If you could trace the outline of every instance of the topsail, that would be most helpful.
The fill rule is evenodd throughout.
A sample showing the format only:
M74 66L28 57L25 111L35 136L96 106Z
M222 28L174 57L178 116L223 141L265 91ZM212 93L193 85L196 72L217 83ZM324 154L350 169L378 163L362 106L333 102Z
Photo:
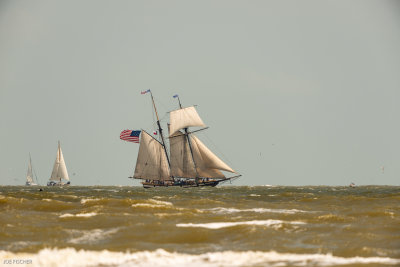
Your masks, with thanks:
M177 110L171 111L170 114L170 136L171 136L181 129L183 129L192 126L205 126L205 125L194 107L186 107L188 108L184 108Z

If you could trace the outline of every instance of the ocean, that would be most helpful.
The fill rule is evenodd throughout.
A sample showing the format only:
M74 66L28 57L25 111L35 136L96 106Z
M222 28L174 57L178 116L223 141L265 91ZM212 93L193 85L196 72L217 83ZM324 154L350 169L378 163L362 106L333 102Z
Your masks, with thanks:
M11 186L0 186L0 264L7 266L229 266L400 266L400 186L329 187L325 186L221 186L213 188L164 188L144 189L140 187L94 186L42 187L44 191L39 191L39 187Z

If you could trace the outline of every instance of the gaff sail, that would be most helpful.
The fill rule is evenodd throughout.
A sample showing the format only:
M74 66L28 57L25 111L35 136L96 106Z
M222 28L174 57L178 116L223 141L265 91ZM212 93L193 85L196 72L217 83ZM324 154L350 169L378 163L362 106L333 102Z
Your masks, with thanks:
M146 179L155 180L171 180L169 168L167 159L165 154L164 149L161 143L144 131L142 131L139 150L134 174L134 178Z

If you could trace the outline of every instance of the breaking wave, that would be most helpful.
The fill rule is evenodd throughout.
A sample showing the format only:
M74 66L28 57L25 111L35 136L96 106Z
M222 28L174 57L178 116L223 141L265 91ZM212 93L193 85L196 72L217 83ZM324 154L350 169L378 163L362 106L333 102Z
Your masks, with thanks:
M196 227L212 229L217 229L242 225L248 225L267 226L276 226L280 227L284 224L297 225L306 224L303 222L299 222L295 221L291 222L287 222L279 220L274 220L270 219L268 220L255 220L251 221L233 222L224 222L202 223L182 223L175 225L178 227Z
M24 261L28 266L64 266L68 267L81 266L130 266L147 267L158 266L162 267L173 266L179 267L183 266L204 267L231 266L229 267L246 266L335 266L355 264L358 266L375 264L386 265L395 265L400 264L400 259L384 257L349 257L349 258L334 256L331 254L304 254L282 253L271 251L267 252L255 251L245 251L241 252L237 251L211 252L197 255L171 252L160 249L153 251L125 252L114 252L106 250L99 251L77 250L73 248L67 248L63 249L42 249L37 254L23 253L14 253L6 251L0 251L0 258L6 260L18 262Z
M59 218L63 218L76 217L90 217L98 215L98 213L94 212L90 212L92 213L84 213L72 214L68 213L60 215Z
M266 213L278 213L289 214L304 213L308 213L308 211L306 211L295 209L274 209L262 208L242 209L231 208L215 207L217 208L208 209L208 211L209 211L220 214L226 214L244 212Z
M171 207L174 205L170 202L157 200L153 199L150 199L146 201L142 203L143 202L133 204L130 206L134 207L138 207L153 208L160 208Z
M110 236L119 231L119 228L113 228L111 229L105 230L101 229L83 230L65 230L73 237L68 240L68 243L77 244L92 244L101 240L107 239Z

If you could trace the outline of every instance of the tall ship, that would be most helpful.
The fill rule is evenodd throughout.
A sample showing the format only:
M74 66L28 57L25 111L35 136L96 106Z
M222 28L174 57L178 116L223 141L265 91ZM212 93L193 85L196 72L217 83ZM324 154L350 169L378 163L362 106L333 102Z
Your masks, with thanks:
M168 137L166 143L153 96L149 89L141 94L150 93L153 106L156 115L159 140L144 130L141 130L138 155L134 175L128 178L140 179L142 184L145 188L174 186L187 187L215 186L221 183L235 179L241 176L212 152L194 133L208 129L197 112L194 106L186 107L182 107L178 94L174 96L179 101L179 109L175 110L169 112ZM204 127L198 130L192 130L188 127ZM224 172L231 173L231 176L225 176Z
M25 185L27 186L31 186L38 185L37 180L37 176L36 179L36 183L34 182L33 171L32 163L31 159L31 155L29 153L29 160L27 173L26 177L26 181Z
M58 146L56 159L53 168L51 176L47 184L47 186L59 186L70 185L70 181L67 170L60 144L60 142L58 142Z

